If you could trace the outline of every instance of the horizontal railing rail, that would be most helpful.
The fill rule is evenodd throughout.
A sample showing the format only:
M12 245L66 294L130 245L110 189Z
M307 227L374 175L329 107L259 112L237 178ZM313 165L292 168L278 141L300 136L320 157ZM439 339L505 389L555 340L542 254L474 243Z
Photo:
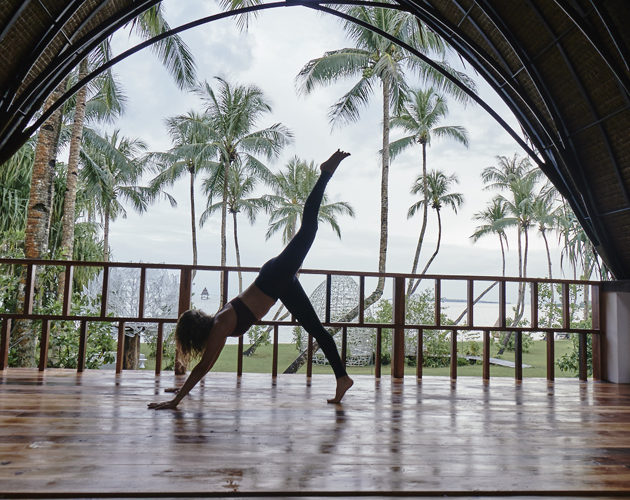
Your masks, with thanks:
M414 331L417 335L416 358L416 377L422 378L423 336L428 331L450 332L450 373L452 380L457 378L457 347L458 332L479 331L483 342L482 371L484 380L490 378L490 335L494 332L510 332L514 334L515 354L515 379L522 380L523 357L522 338L523 333L545 333L547 356L547 378L553 381L555 374L554 338L556 333L578 334L579 379L587 380L587 336L592 334L592 360L593 378L597 381L601 377L600 281L486 276L388 273L311 269L301 269L300 274L325 276L326 284L324 326L342 332L342 361L346 362L348 328L368 328L376 331L376 345L374 350L375 376L381 377L382 343L383 330L392 330L392 377L400 378L404 377L405 347L405 331ZM161 371L165 325L176 323L178 315L191 307L193 273L208 271L220 274L220 306L227 302L230 276L237 273L258 273L259 267L247 267L117 262L97 262L19 259L0 259L0 266L23 266L18 311L0 312L1 327L0 370L7 368L12 323L21 320L41 320L39 370L45 370L47 364L51 321L77 321L79 332L78 371L84 371L86 360L87 324L93 322L109 322L118 326L116 373L122 372L122 365L125 325L129 323L157 324L156 375ZM149 270L164 270L179 272L179 289L176 314L168 317L155 317L145 315L147 276ZM98 314L71 314L73 271L84 267L102 269L101 300ZM140 273L137 291L137 313L117 316L108 312L108 298L111 270L118 268L138 269ZM405 292L407 280L420 280L434 283L434 322L418 324L406 320ZM64 276L64 287L59 298L61 313L41 313L34 310L35 287L38 269L54 266L55 271ZM366 282L368 278L388 279L393 282L392 294L393 312L391 322L366 322ZM331 318L331 284L333 276L347 276L358 279L358 294L355 314L347 322ZM445 324L442 320L443 283L460 282L466 286L465 313L466 324ZM498 287L498 318L494 325L484 325L475 320L475 283L491 284ZM589 328L570 327L570 285L589 287L592 300L592 320ZM508 283L530 288L529 325L508 325L507 304L507 289ZM560 286L561 325L550 326L539 322L540 299L539 294L541 284ZM296 321L262 319L257 324L273 328L273 349L272 376L278 376L278 327L297 326ZM314 345L309 335L306 355L307 377L311 377ZM237 374L241 376L243 367L243 336L239 340L237 363ZM179 372L186 370L177 357L175 369Z

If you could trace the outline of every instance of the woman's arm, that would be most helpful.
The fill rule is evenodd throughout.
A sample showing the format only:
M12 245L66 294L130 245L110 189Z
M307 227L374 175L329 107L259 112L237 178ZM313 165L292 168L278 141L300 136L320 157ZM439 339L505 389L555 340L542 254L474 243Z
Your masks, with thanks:
M148 408L157 410L164 409L175 409L179 403L209 370L208 364L205 357L194 367L183 385L177 392L176 396L172 400L158 403L156 402L148 404Z
M179 403L212 367L215 363L226 342L227 336L231 333L235 326L235 316L231 317L230 315L218 314L211 330L209 336L204 353L200 361L193 369L183 385L177 392L176 396L171 401L149 403L148 408L157 410L166 409L175 409Z

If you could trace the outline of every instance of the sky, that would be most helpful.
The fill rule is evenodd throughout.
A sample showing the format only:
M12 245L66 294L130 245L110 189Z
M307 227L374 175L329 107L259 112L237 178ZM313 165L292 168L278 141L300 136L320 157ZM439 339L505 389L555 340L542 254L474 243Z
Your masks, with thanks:
M303 64L329 50L351 46L338 19L300 6L267 10L251 21L247 32L239 31L234 20L222 20L190 30L181 35L196 59L199 80L211 80L217 75L234 82L259 85L272 104L273 112L258 124L260 129L279 121L293 130L294 141L270 167L278 172L293 155L320 163L338 148L351 152L326 188L331 201L347 201L355 210L356 218L341 217L341 239L328 227L322 225L303 267L359 271L377 271L380 221L380 184L381 104L379 88L357 123L331 128L327 115L330 106L354 84L349 80L318 89L306 96L297 94L295 78ZM451 100L448 114L442 125L461 125L468 129L470 148L451 141L433 141L427 152L428 167L458 176L456 190L464 195L464 204L457 214L444 208L441 250L429 269L429 273L476 275L501 275L501 254L497 239L489 236L473 244L469 237L474 230L473 213L481 211L496 193L484 190L480 175L483 168L496 164L496 155L524 154L516 142L481 108L472 104L465 107ZM153 53L144 49L114 67L128 97L127 112L115 125L125 136L142 138L152 151L164 151L172 147L163 121L168 117L203 108L197 96L179 90ZM128 209L128 218L116 220L111 227L112 260L186 264L192 261L187 178L183 179L169 190L179 202L175 209L164 201L152 206L141 216ZM407 219L407 210L415 200L409 191L421 170L420 148L416 146L391 162L387 272L410 272L422 217ZM279 234L265 241L268 218L262 213L253 227L244 219L239 220L239 241L243 266L260 266L283 247ZM162 4L171 27L218 12L215 2L196 0L179 2L166 0ZM215 215L198 232L199 264L218 265L220 257L220 214ZM467 66L467 70L477 83L479 94L516 130L520 130L515 118L489 86ZM545 251L541 238L532 237L528 276L547 276ZM421 269L433 251L437 240L437 221L431 213L420 264ZM139 41L123 31L114 38L113 47L117 54ZM508 275L517 275L515 238L508 256ZM228 265L235 265L234 244L228 240ZM558 249L554 253L555 277L560 277ZM205 201L197 190L197 213L202 212ZM393 131L392 141L402 133Z

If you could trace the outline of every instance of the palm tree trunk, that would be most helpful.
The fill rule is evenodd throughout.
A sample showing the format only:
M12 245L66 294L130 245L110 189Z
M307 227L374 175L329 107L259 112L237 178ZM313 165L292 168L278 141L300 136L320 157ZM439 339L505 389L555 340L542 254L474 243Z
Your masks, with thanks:
M104 211L103 233L103 237L104 253L103 260L108 263L109 259L109 240L110 218L110 209L109 202Z
M87 84L79 90L76 95L76 101L70 142L65 193L62 219L61 254L62 259L72 259L73 251L75 220L75 211L78 175L79 156L85 118L87 95ZM87 57L80 62L78 79L80 80L88 74L88 64ZM65 273L59 273L58 297L63 293L65 282Z
M381 190L380 233L379 249L378 272L383 274L386 270L386 263L388 240L388 185L390 158L389 148L390 126L390 94L391 92L389 84L386 80L382 80L383 92L383 97L382 110L383 114L382 145ZM376 288L366 300L366 307L368 302L371 304L376 302L382 295L384 288L384 277L379 277Z
M44 257L47 252L53 201L54 175L56 164L55 158L62 116L60 107L50 117L40 128L35 153L27 213L24 248L26 259L39 259ZM30 322L18 321L11 335L17 339L15 350L18 366L30 367L35 365L36 361L35 357L37 340ZM66 79L55 89L47 99L44 106L44 110L48 108L59 99L66 84ZM18 294L18 304L24 302L26 282L20 282Z
M552 264L548 242L544 228L541 232L545 245L547 257L549 279L552 279ZM551 293L550 298L550 305L548 317L548 326L552 325L553 318L554 298L554 289L553 284L550 284L550 289Z
M518 230L518 264L519 278L522 278L524 273L522 241L522 228L519 223ZM525 288L523 283L519 281L519 286L516 310L514 319L510 324L515 325L521 318L522 312L519 313L524 296L524 290ZM497 353L498 356L503 354L512 336L512 332L505 332L503 338L500 348Z
M439 251L441 240L441 233L442 229L440 212L439 209L436 209L438 221L438 236L436 248L434 252L425 266L421 274L425 274L433 261L437 255ZM413 288L411 293L414 293L420 284L421 280L417 280Z
M233 218L233 230L234 236L235 250L237 266L240 267L241 265L240 253L238 241L237 220L236 211L232 212ZM243 292L242 291L242 274L240 270L238 271L239 293Z
M226 265L226 248L227 244L226 239L227 209L228 182L229 162L227 159L225 162L224 177L222 198L221 219L221 260L220 264L222 267ZM228 297L223 297L224 283L223 285L224 274L221 272L221 304L225 303Z
M197 265L197 235L196 224L195 201L194 183L195 179L194 169L192 166L190 169L189 196L190 202L191 224L192 247L193 257L192 262L194 267ZM197 271L193 270L192 277L194 278L196 272Z
M502 256L502 276L505 277L505 269L506 265L505 252L503 241L503 238L501 234L499 234L500 243Z
M427 173L426 150L426 143L422 143L422 160L423 192L424 199L422 223L413 263L411 272L413 275L416 271L427 225L428 217L428 186ZM414 285L414 280L410 278L406 295L411 295L417 288L418 284Z

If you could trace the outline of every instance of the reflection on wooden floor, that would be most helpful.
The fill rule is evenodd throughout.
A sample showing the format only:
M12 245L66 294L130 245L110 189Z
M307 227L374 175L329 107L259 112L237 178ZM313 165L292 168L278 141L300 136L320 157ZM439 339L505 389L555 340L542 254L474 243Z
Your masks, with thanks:
M333 394L333 376L316 376L308 387L303 376L280 376L274 386L270 375L246 374L239 382L234 374L213 373L183 401L179 411L154 412L146 408L147 402L166 398L163 389L173 384L173 375L157 377L145 372L126 372L117 377L110 371L91 371L78 375L72 371L50 370L43 375L34 370L10 369L0 376L0 488L3 498L59 496L222 496L355 496L448 495L481 497L502 492L514 499L515 493L538 498L565 492L566 497L618 495L626 489L630 495L630 387L562 379L549 386L545 380L527 380L519 386L511 379L494 379L486 386L479 378L460 378L454 385L446 378L407 379L402 385L385 378L379 383L369 376L358 377L343 405L327 405L325 399Z

